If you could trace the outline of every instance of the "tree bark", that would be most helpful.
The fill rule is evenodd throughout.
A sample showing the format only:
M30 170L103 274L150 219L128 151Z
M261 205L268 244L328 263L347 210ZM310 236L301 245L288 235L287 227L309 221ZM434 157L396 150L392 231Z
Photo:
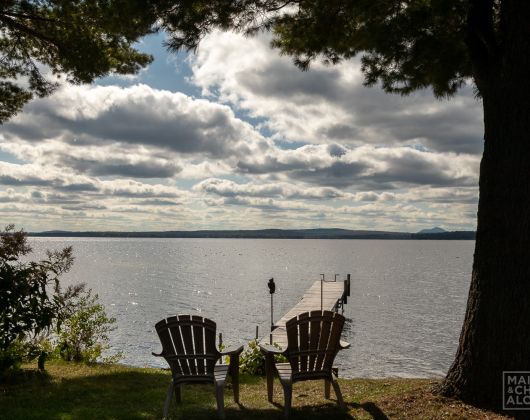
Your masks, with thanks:
M466 401L482 406L502 408L502 370L530 370L530 1L503 0L501 4L500 21L496 30L499 38L495 52L483 42L482 47L470 53L474 65L475 81L483 99L484 119L484 152L480 169L478 219L473 269L465 319L456 356L442 386L442 391L447 395L455 395Z

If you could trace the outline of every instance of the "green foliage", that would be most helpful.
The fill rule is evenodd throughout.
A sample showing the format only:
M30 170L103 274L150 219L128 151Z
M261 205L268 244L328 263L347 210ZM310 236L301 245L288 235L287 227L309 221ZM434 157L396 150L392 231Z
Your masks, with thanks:
M156 5L162 1L138 0L91 1L87 0L41 0L37 1L17 0L0 1L0 107L0 124L21 110L24 104L35 96L42 97L50 94L57 86L56 82L43 74L49 72L72 83L86 83L112 72L123 74L134 73L152 61L152 57L137 51L130 46L142 36L153 31L152 27L157 15Z
M259 346L256 340L253 340L248 343L248 347L241 353L240 358L240 373L247 373L253 375L260 375L260 376L265 374L265 359L263 355L260 350Z
M18 369L23 361L24 357L22 356L27 353L27 348L21 340L16 340L11 342L7 347L0 349L0 375L7 370L11 368Z
M261 376L265 375L265 358L261 351L257 340L251 340L248 344L247 348L243 352L240 356L240 372L251 374L249 375ZM275 355L275 360L278 362L288 362L284 355ZM274 346L280 349L280 345L279 347L275 342Z
M71 286L64 291L60 287L59 276L69 270L73 262L71 246L60 251L48 251L46 260L24 262L20 259L30 253L31 249L27 242L26 234L22 231L15 231L14 226L9 224L0 235L0 368L4 370L15 365L36 348L37 337L41 334L46 334L55 323L60 324L70 305L71 300L81 292L83 285Z
M76 298L73 303L69 314L61 325L57 340L57 351L64 360L73 361L95 362L101 359L104 351L109 349L109 339L108 334L115 329L114 324L116 320L107 316L103 305L98 302L98 294L92 295L92 291L88 290ZM109 363L118 361L122 356L120 353L115 355L104 358L103 361Z

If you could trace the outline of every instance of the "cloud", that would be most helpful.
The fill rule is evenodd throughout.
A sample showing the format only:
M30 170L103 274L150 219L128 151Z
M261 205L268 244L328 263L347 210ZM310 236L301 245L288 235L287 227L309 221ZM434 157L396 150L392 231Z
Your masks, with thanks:
M270 198L316 200L329 199L350 198L353 196L333 188L320 188L300 186L288 183L274 183L256 184L252 183L240 184L224 179L209 178L197 184L194 189L219 196L228 198L237 197L247 197Z
M63 155L56 163L65 166L69 166L78 172L96 176L108 176L113 175L138 178L170 178L174 176L183 169L180 166L170 162L163 162L157 163L147 159L138 160L130 159L122 159L114 157L105 158L99 161L94 159L81 158L75 158Z
M57 190L70 192L83 191L98 191L94 181L84 176L75 176L41 167L37 165L29 164L20 165L0 161L0 184L10 186L32 186L53 188Z
M186 192L174 187L157 184L146 184L130 179L103 180L38 166L33 164L13 164L5 162L0 162L0 185L23 187L38 187L42 190L32 191L32 198L41 200L48 196L44 190L51 193L48 197L64 199L74 197L82 193L91 198L98 196L106 197L159 198L176 198L186 196Z
M255 174L276 174L284 179L337 188L345 188L354 187L360 190L396 189L409 185L453 186L464 185L476 185L477 180L479 160L477 156L451 153L437 153L406 147L376 147L367 145L349 149L342 146L338 154L335 145L311 145L291 150L275 149L272 153L238 162L238 168L242 173Z
M195 57L191 57L191 81L204 92L202 99L141 84L127 86L62 86L55 95L31 102L22 113L1 128L0 147L0 213L5 220L21 223L29 230L58 229L91 230L150 230L278 227L296 228L324 226L357 229L415 230L439 224L447 229L473 228L476 218L477 186L482 130L479 105L468 88L450 102L435 101L427 90L406 98L384 94L379 88L364 89L357 60L330 67L317 62L308 73L297 70L288 59L269 49L267 37L247 38L228 33L215 33L205 39ZM154 77L149 68L140 79L144 81Z
M483 127L480 102L474 97L471 87L466 87L454 98L449 101L434 101L430 90L420 91L408 97L386 94L379 88L367 88L362 85L363 80L358 60L350 60L335 66L326 66L317 62L306 73L296 69L288 57L281 56L269 47L269 38L266 34L255 38L248 38L238 34L215 32L205 38L192 62L193 82L202 89L204 94L235 106L247 112L253 117L264 119L263 125L273 132L278 138L319 144L340 141L352 145L368 144L381 145L406 144L420 144L432 151L479 154L482 150Z
M82 147L94 145L101 146L123 144L155 147L184 155L197 155L219 158L244 155L267 148L271 145L249 124L237 118L229 107L201 99L194 99L181 93L153 89L146 85L137 85L126 88L111 86L66 86L52 96L31 102L22 113L4 126L4 137L9 141L20 139L27 141L40 142L46 139L55 139L73 146Z

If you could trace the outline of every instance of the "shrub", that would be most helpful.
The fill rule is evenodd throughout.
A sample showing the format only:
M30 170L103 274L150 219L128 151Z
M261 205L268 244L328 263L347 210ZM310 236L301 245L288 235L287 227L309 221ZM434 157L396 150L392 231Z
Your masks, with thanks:
M98 294L92 295L92 289L81 294L73 301L69 316L64 320L59 329L58 338L57 351L64 360L73 361L96 362L98 359L104 362L116 362L122 357L121 353L101 359L104 352L110 348L108 334L115 329L114 324L116 320L107 316L103 305L98 302Z
M63 292L60 287L59 276L69 270L73 262L72 250L70 246L60 251L47 251L45 260L24 262L19 260L31 252L31 248L27 242L27 235L23 230L15 231L14 225L8 225L0 235L0 372L15 366L36 349L32 344L40 334L46 334L55 322L59 325L64 309L68 307L71 300L82 291L84 285L70 286Z
M253 375L260 376L265 375L265 358L261 351L257 340L251 340L248 344L247 348L243 352L240 356L240 371L246 373ZM282 355L275 355L275 360L278 362L285 362L288 360ZM279 347L275 342L274 346L280 349L280 345Z
M253 375L260 375L260 376L265 374L265 359L263 355L260 350L257 340L253 340L248 343L248 347L244 350L240 356L240 372L247 373Z

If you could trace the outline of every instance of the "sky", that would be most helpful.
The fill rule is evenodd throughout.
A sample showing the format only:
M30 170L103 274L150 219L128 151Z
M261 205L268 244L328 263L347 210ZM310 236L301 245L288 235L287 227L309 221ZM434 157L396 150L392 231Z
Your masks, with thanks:
M331 67L316 61L306 73L297 69L289 58L270 48L267 33L251 38L229 32L215 32L205 37L196 53L168 53L163 45L163 33L144 38L137 47L155 57L154 62L135 76L110 76L82 86L63 85L52 96L31 101L18 115L0 127L0 216L4 225L12 222L28 231L66 230L83 231L140 231L285 228L335 228L413 232L438 225L448 230L471 230L476 228L479 165L483 147L482 107L470 84L449 100L436 100L429 89L404 97L384 93L379 87L365 88L358 58Z

